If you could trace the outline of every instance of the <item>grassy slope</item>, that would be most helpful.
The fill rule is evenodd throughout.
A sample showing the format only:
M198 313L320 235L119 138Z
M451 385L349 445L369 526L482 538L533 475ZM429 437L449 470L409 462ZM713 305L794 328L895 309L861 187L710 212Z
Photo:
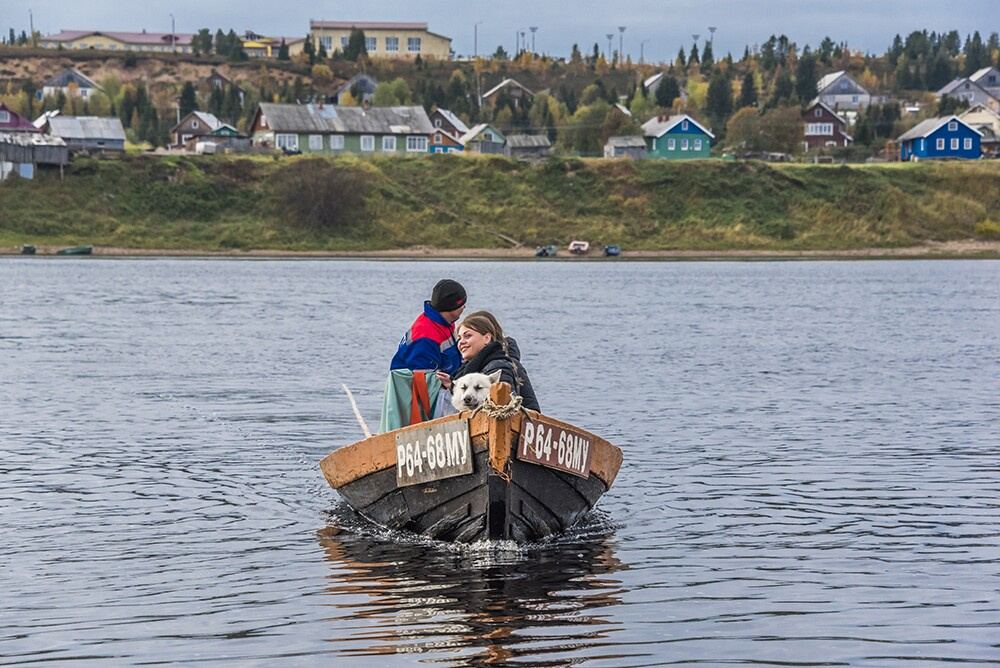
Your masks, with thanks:
M419 245L459 248L505 246L497 232L531 245L584 238L596 245L615 242L629 249L841 249L896 246L971 238L997 229L1000 207L1000 162L931 163L844 167L710 161L679 163L567 159L531 166L496 157L436 156L432 158L363 160L347 157L331 161L335 169L362 178L369 186L363 209L326 221L337 229L318 229L315 220L290 217L283 203L291 159L144 156L115 161L76 160L61 182L56 172L41 172L34 182L14 180L0 184L0 246L88 243L129 248L343 250L395 248ZM308 199L324 186L306 183L294 197Z

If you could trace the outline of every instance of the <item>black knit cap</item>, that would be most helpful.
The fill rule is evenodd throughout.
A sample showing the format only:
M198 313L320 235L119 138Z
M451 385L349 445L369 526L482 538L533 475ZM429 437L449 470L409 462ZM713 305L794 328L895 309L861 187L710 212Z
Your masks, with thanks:
M439 312L447 312L455 310L466 304L467 294L462 285L455 281L450 279L442 279L433 288L430 305Z

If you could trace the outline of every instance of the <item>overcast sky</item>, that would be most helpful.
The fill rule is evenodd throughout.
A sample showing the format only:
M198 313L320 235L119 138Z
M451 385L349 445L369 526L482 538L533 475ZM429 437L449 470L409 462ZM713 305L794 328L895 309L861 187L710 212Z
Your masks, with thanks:
M277 36L305 36L311 19L346 21L388 21L427 22L431 31L452 38L452 48L459 54L472 54L477 32L479 54L492 53L500 44L510 53L521 30L531 46L530 26L536 27L535 50L557 56L568 56L574 42L586 53L597 43L607 51L607 34L612 33L613 50L619 47L619 26L624 26L623 52L638 61L641 49L647 61L673 60L682 45L689 52L693 34L700 34L700 44L709 36L708 26L715 26L714 51L717 59L730 52L738 59L746 46L762 43L772 34L785 34L796 44L815 46L825 35L861 50L882 54L897 33L904 36L915 30L946 32L957 29L963 37L978 29L984 37L1000 28L995 21L998 0L839 0L829 3L812 0L523 0L454 0L450 2L419 0L372 0L368 2L330 2L287 0L273 3L219 0L32 0L22 3L3 0L2 29L28 30L30 8L35 26L43 35L69 29L170 32L172 13L178 32L195 32L200 28L246 30Z

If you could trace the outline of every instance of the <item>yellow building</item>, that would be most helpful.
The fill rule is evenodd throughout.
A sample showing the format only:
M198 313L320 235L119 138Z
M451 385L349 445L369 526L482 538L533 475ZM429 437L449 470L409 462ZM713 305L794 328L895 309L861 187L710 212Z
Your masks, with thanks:
M112 51L122 51L191 53L192 34L175 33L125 32L64 30L59 33L42 37L39 41L39 45L45 48L82 49L90 49Z
M270 37L258 34L247 30L242 40L243 49L249 58L277 58L279 54L281 43L285 42L289 57L302 52L306 40L303 36L298 38L282 37Z
M418 55L423 59L451 59L451 38L429 32L426 23L348 22L318 21L310 21L310 34L318 51L321 45L331 56L335 50L343 52L347 46L352 29L356 28L364 31L367 53L370 58L397 58L412 59Z

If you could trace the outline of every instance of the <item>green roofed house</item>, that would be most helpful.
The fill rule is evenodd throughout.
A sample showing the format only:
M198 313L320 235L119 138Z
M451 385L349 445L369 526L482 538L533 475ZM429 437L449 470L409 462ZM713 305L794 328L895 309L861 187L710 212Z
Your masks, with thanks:
M368 107L349 107L318 104L290 104L260 103L251 126L251 137L255 146L276 148L287 153L331 154L350 153L362 155L385 154L429 154L429 138L434 129L423 107L416 106Z
M660 115L649 120L641 126L647 148L647 158L673 160L709 158L711 146L714 136L710 131L686 114L671 116Z

